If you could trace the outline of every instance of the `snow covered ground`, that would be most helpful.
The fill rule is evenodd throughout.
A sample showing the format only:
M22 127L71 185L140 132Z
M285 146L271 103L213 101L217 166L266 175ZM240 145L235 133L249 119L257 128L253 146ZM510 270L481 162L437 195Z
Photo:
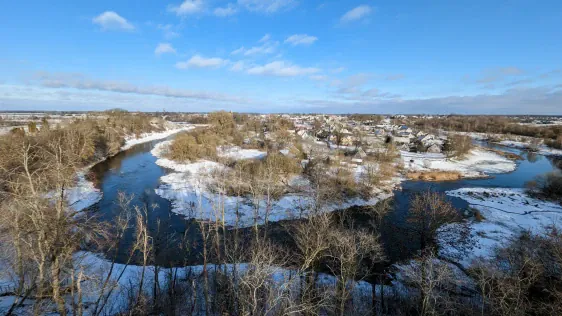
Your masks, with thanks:
M139 282L143 267L133 265L115 264L107 285L103 291L102 286L112 263L94 253L86 252L77 252L74 257L77 273L80 269L89 277L82 282L83 295L82 299L83 305L86 309L85 314L92 311L98 298L102 293L107 294L111 292L101 314L106 315L114 315L126 309L128 304L129 294L128 290L131 286L135 287ZM252 269L256 268L269 276L267 284L272 286L272 291L279 291L279 295L288 295L288 291L297 297L302 281L296 275L297 271L275 266L262 266L256 267L246 263L216 265L210 264L206 267L211 281L216 272L226 270L231 277L236 270L237 275L242 278ZM197 297L203 297L203 265L167 269L160 267L158 278L160 286L164 289L169 281L171 275L175 275L177 282L185 282L191 286L192 282L197 288ZM348 283L354 303L356 309L368 311L371 306L372 288L371 284L364 281L352 281ZM336 278L330 274L319 273L317 279L317 286L322 289L325 294L335 295ZM155 268L148 265L145 269L144 291L150 296L155 280ZM382 289L385 295L401 294L397 287L378 285L375 294L379 297ZM0 313L7 311L14 300L15 296L0 296ZM27 315L33 304L33 299L27 299L23 307L16 309L16 315ZM197 315L205 313L204 300L198 299L194 308ZM55 305L51 303L43 306L43 311L57 315ZM67 310L72 310L70 296L66 296Z
M203 220L220 221L224 220L227 225L234 226L237 222L240 227L252 226L256 221L259 225L265 223L266 217L268 221L276 221L306 217L312 201L310 194L300 193L288 194L273 202L268 206L265 200L261 199L254 201L248 198L228 196L219 192L214 192L210 189L215 184L211 173L219 173L218 177L221 178L220 172L225 171L227 167L215 162L202 160L194 163L178 163L163 157L167 147L172 142L168 141L157 144L151 152L157 159L156 164L173 170L174 172L162 177L161 184L155 191L158 195L172 201L172 212L191 218ZM393 195L380 189L374 198L367 201L359 198L347 200L343 203L325 206L324 211L333 211L357 205L373 205ZM245 159L259 157L257 153L253 154L244 153L234 156L239 159ZM396 177L386 185L391 188L401 180Z
M254 149L243 149L237 146L226 146L218 148L218 155L222 157L230 158L235 160L248 159L260 159L264 158L268 153Z
M478 258L490 258L495 248L504 245L511 240L518 237L522 232L527 231L535 233L543 233L545 228L562 225L562 207L554 203L547 202L529 197L522 189L494 188L463 188L458 190L448 191L447 195L464 199L474 208L481 212L484 218L481 222L474 221L470 223L472 234L476 241L476 246L460 263L467 268ZM444 249L444 253L452 250Z
M482 141L489 141L494 138L499 139L503 139L507 137L511 139L502 140L498 142L491 142L497 144L503 146L525 150L527 150L531 147L531 143L532 137L520 136L515 135L478 133L474 132L450 132L452 133L464 135L468 136L475 140ZM543 144L538 145L538 149L537 153L542 155L549 156L562 156L562 150L549 147ZM540 138L539 140L541 143L542 141Z
M460 172L465 177L476 178L485 177L489 174L510 172L516 169L516 163L508 159L495 153L481 149L474 149L467 156L460 160L454 159L448 159L442 154L428 153L418 154L401 151L401 156L403 160L406 170L411 171L445 171Z
M97 203L102 199L103 193L97 188L96 188L92 182L86 179L86 173L89 168L87 168L77 174L77 181L75 186L65 191L65 197L69 205L73 210L78 212L91 206Z
M139 136L141 137L130 136L126 138L125 145L121 146L121 151L129 149L134 146L138 144L144 143L165 138L182 131L187 131L196 127L192 126L184 126L182 127L169 129L165 131L159 132L144 133Z
M504 140L497 143L498 144L503 146L515 148L525 150L529 149L531 146L529 142L515 141L508 140ZM546 156L562 156L562 150L553 148L551 148L543 144L537 146L537 153Z

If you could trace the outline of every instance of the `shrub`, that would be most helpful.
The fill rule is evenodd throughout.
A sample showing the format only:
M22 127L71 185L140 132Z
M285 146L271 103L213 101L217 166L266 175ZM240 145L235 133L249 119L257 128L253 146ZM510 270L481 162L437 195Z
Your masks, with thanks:
M452 134L454 135L450 135L444 145L444 151L448 157L456 157L461 158L468 154L473 147L472 140L470 137L462 135Z
M199 131L197 130L193 132L181 134L176 137L169 148L168 157L173 160L182 161L194 161L200 159L206 159L217 160L217 148L219 141L217 137L214 133L204 130Z
M528 182L527 185L530 194L541 197L553 200L562 201L562 172L551 172L546 174L538 176L532 181Z

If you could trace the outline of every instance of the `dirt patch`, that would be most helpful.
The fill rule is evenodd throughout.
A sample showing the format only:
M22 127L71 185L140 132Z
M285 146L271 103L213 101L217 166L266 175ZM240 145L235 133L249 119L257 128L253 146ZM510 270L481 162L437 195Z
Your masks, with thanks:
M407 175L408 179L412 180L429 181L454 181L458 180L462 178L461 172L451 171L427 171L425 172L409 172Z

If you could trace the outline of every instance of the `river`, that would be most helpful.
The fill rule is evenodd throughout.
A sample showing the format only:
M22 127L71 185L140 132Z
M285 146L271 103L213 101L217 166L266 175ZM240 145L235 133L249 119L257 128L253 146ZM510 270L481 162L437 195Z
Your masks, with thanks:
M132 205L148 207L148 227L155 239L155 263L162 265L189 265L202 263L199 256L201 242L198 224L193 220L188 219L171 212L171 203L157 195L155 191L159 184L159 179L171 171L155 164L156 158L149 152L157 143L165 140L160 140L137 145L91 168L91 176L95 184L103 193L101 201L92 207L91 211L103 220L112 221L122 211L115 202L119 192L133 196ZM404 259L411 255L415 244L406 240L402 231L409 208L409 201L412 194L426 190L443 192L464 187L499 187L520 188L538 175L557 169L554 159L514 149L481 143L478 145L491 147L521 155L525 158L517 163L517 169L510 173L494 175L485 179L469 179L445 182L406 181L402 183L402 189L395 191L392 208L384 218L381 233L384 245L391 262ZM107 257L115 257L116 261L122 263L127 260L134 230L130 229L121 244L118 251L106 252ZM468 205L464 200L457 198L449 198L458 209L466 209ZM369 219L358 216L357 221Z

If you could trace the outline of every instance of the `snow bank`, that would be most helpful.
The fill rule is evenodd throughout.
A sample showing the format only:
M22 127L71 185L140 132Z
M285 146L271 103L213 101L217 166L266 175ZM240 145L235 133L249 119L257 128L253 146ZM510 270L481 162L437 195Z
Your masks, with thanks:
M237 160L248 159L260 159L264 158L268 153L254 149L243 149L237 146L229 146L227 147L222 147L218 148L218 154L219 156L233 159Z
M463 176L472 178L485 177L489 174L502 173L510 172L516 169L516 163L502 156L492 152L481 149L474 149L464 158L460 160L454 159L448 159L442 154L428 153L418 154L414 154L402 151L401 154L406 170L411 171L452 171L460 172Z
M86 175L90 167L86 167L77 173L74 186L64 190L64 198L71 209L76 212L83 210L99 202L103 198L103 193L97 188L96 188L92 182L86 179ZM54 191L50 191L44 195L45 197L51 199L58 198L58 193Z
M195 128L194 126L185 126L180 128L170 129L160 132L156 132L144 133L139 136L141 137L130 136L125 138L125 145L121 147L121 150L126 150L138 144L144 143L152 141L166 138L172 135L182 131L186 131Z
M546 228L561 224L562 216L562 207L556 204L535 199L528 196L523 189L491 188L463 188L458 190L448 191L447 195L464 199L474 208L478 210L484 217L483 221L470 223L472 234L476 242L476 248L460 262L463 266L468 267L479 257L490 258L495 248L505 244L525 231L536 233L542 233ZM452 249L444 249L445 253Z
M86 179L86 172L89 168L77 173L77 181L75 186L65 191L65 197L69 205L72 209L76 211L80 211L89 207L97 203L102 199L103 193L97 188L96 188L92 182Z
M484 133L466 132L448 132L452 133L464 135L471 137L473 139L481 141L488 141L492 138L501 139L506 137L510 137L510 140L504 140L497 142L491 142L499 145L524 150L528 150L531 146L530 142L535 138L530 137L517 135L495 134L492 133L488 134ZM537 153L542 155L549 156L562 156L562 150L549 147L543 144L538 145L538 149ZM537 139L541 142L543 140Z
M528 150L531 146L530 142L514 141L508 140L504 140L497 143L498 144L503 146L515 148L524 150ZM543 144L537 146L537 154L540 154L546 156L562 156L562 150L558 149L551 148Z

